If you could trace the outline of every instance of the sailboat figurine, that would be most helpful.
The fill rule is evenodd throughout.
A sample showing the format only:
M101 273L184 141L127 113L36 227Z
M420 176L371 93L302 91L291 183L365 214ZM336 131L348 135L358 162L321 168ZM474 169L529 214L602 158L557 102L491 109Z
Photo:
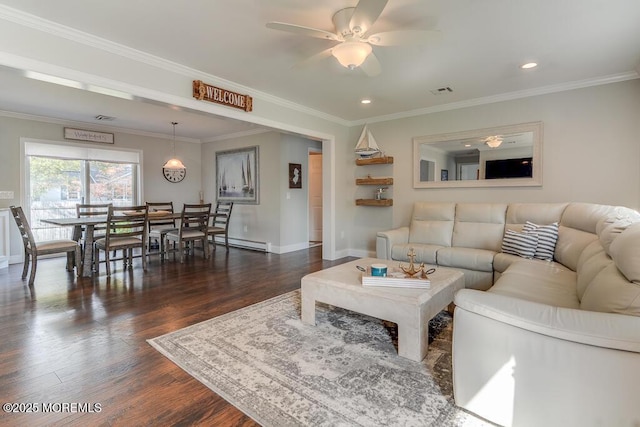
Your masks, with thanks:
M355 148L356 154L363 158L372 157L376 155L381 155L382 152L379 148L372 134L365 125L361 135Z

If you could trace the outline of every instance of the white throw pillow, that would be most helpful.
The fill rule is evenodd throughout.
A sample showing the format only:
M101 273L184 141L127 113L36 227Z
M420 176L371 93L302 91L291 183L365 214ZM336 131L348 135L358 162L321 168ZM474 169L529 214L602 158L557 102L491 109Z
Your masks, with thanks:
M547 225L538 225L529 221L527 221L523 228L523 232L534 233L538 234L538 241L535 253L534 258L544 260L552 261L554 257L555 248L558 237L558 231L559 227L557 222Z
M538 245L539 238L537 233L522 232L522 233L507 229L505 233L502 244L502 252L504 253L511 254L526 258L533 258L536 253L536 249Z

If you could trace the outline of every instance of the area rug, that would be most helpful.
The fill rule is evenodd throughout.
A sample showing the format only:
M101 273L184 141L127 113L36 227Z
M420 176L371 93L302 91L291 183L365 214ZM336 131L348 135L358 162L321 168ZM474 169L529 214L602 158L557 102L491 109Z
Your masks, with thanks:
M455 406L452 399L450 339L451 319L444 311L430 323L430 335L436 335L430 346L427 358L419 363L398 356L393 324L338 308L319 304L316 311L317 326L304 325L300 319L300 292L294 291L271 299L153 339L148 342L173 362L263 426L435 426L488 425L481 420ZM437 334L446 336L440 343Z

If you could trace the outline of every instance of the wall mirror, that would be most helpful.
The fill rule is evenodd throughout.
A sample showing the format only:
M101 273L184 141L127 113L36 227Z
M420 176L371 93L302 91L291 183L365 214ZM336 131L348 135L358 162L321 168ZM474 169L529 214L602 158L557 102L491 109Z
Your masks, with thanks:
M542 186L542 122L534 122L521 124L453 133L415 137L413 141L413 172L414 188L478 187L529 186Z

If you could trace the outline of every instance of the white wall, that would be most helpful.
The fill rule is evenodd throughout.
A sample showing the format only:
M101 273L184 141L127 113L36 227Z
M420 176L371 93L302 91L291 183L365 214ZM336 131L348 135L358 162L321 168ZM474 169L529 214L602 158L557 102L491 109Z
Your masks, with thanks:
M279 253L288 252L308 247L309 191L309 183L308 176L309 169L308 160L310 148L321 149L321 143L297 136L283 134L281 141L280 185L282 190L280 196L281 206L280 213L280 230ZM302 172L302 189L289 189L289 163L301 164Z
M370 128L381 148L394 157L394 207L387 208L359 208L358 217L365 220L353 222L354 231L350 244L353 251L359 254L375 251L375 235L376 231L408 224L414 202L421 200L480 202L546 202L579 201L628 206L636 209L640 208L640 79L623 82L437 113L416 117L370 124ZM412 137L476 129L541 120L544 124L543 141L543 183L541 187L521 188L413 189L412 184Z
M216 201L216 172L216 152L247 147L258 146L259 158L258 184L259 188L259 204L246 204L234 203L229 229L229 234L231 238L264 243L270 243L279 241L280 189L280 181L278 168L273 166L280 164L280 134L276 132L267 132L259 134L212 143L202 144L201 156L203 163L203 186L206 200Z
M248 246L259 246L254 244L268 244L272 253L283 253L308 247L307 227L308 215L308 148L321 148L321 143L297 136L272 132L267 132L256 135L203 144L202 148L203 168L203 185L207 200L215 200L216 152L244 147L259 146L259 177L260 203L256 205L235 203L233 209L229 232L230 238L244 240ZM288 189L288 163L300 163L302 167L303 189Z

